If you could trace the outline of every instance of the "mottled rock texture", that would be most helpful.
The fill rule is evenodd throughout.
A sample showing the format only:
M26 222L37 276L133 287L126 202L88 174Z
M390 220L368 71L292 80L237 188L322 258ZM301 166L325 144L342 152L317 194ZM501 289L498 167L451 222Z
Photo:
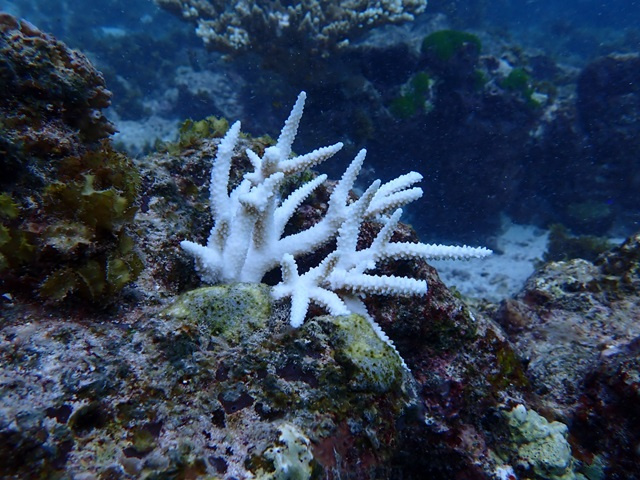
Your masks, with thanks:
M537 396L538 405L568 424L575 454L586 464L601 465L600 470L606 471L608 479L638 478L638 405L640 350L638 346L640 335L640 234L635 234L619 246L601 255L593 262L580 259L548 263L532 276L521 293L501 306L496 319L504 326L526 368L525 372Z
M0 283L4 292L30 298L34 295L44 301L59 302L72 298L95 304L112 299L139 274L143 264L126 229L135 214L139 177L137 170L126 156L115 152L104 138L115 131L101 111L110 105L110 94L101 75L83 54L73 50L24 21L19 21L7 14L0 14L0 88L7 93L0 98L0 192Z
M16 309L14 318L2 324L0 346L2 362L0 417L0 450L15 454L0 467L3 478L35 478L40 476L88 474L129 478L176 474L181 478L287 478L273 455L287 447L279 444L280 431L294 429L302 443L311 443L298 467L304 474L298 478L342 476L376 478L392 475L389 460L398 448L401 419L416 407L413 380L395 352L379 339L368 323L361 317L319 317L296 331L288 326L284 305L272 305L268 286L239 284L195 290L184 295L164 311L136 321L122 318L120 322L77 321L52 315L49 319L38 318L38 311Z
M0 111L2 118L0 125L0 145L5 152L3 163L12 158L33 155L58 156L84 153L87 144L106 137L114 132L114 128L104 116L102 110L110 105L111 93L107 90L103 77L82 53L71 49L59 41L30 24L3 13L0 17L0 87L6 93L0 99Z

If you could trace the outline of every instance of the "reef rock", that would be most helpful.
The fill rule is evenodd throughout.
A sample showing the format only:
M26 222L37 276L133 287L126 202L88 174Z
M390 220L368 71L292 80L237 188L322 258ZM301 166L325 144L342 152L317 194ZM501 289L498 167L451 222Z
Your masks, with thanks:
M110 105L110 95L102 76L81 53L69 49L62 43L25 22L0 13L0 87L11 94L0 97L0 165L3 175L0 180L0 287L11 296L39 297L43 300L59 302L72 297L99 303L111 298L137 277L141 268L141 261L127 232L127 226L136 211L135 202L140 181L137 170L125 155L115 152L105 138L114 130L101 111Z
M236 284L186 291L199 283L177 242L187 237L203 242L210 228L206 174L228 124L213 118L184 129L178 145L168 145L165 152L131 162L104 144L72 156L62 151L19 159L18 181L5 182L0 197L0 246L3 288L0 333L0 452L0 477L12 479L47 477L104 478L319 478L396 479L507 478L511 471L524 478L547 478L543 465L559 465L568 476L579 466L566 447L563 426L533 414L534 425L553 425L555 433L533 457L527 453L539 443L517 438L506 413L525 408L534 400L525 371L508 339L494 322L471 309L443 285L434 269L421 259L380 262L373 274L406 276L427 282L429 289L423 297L367 295L364 299L368 311L398 348L393 351L360 315L327 316L318 306L310 306L307 320L298 330L290 327L288 300L274 301L269 288L280 280L277 268L267 273L260 284ZM326 182L301 204L287 224L286 233L308 229L326 214L334 183ZM363 221L356 251L368 248L380 232L380 222ZM231 159L229 187L239 184L249 162L240 153ZM297 263L304 270L318 264L335 246L330 242ZM419 239L409 227L399 224L390 241L415 243ZM316 176L307 170L282 186L284 196ZM608 275L623 277L631 261L623 256L608 265ZM266 138L241 140L260 156L273 144ZM13 21L7 31L38 37L31 28ZM65 301L76 296L93 300L94 309L82 301ZM41 295L59 304L42 304Z
M169 308L138 321L79 322L53 315L46 319L38 318L38 312L14 310L11 320L3 324L0 335L0 356L3 366L0 412L0 451L14 454L0 466L2 478L34 478L40 476L89 474L125 478L172 474L187 478L307 478L336 475L351 478L377 478L390 475L388 461L398 448L400 419L416 407L413 381L397 353L378 337L364 317L319 317L297 329L289 328L284 305L272 305L268 286L240 284L194 290L177 299Z
M640 54L613 54L595 60L585 67L578 78L577 89L577 109L580 123L586 132L594 159L593 166L584 171L584 188L597 190L599 196L616 206L635 211L640 201L640 171L638 165L636 152L640 149Z
M56 156L78 154L85 151L85 143L91 143L108 136L116 130L102 113L102 109L109 107L111 94L107 89L102 74L98 72L84 55L68 47L51 36L40 31L29 23L2 12L0 16L0 87L11 94L0 97L0 147L6 152L2 161L3 167L10 158L31 155Z
M544 398L545 402L565 418L570 417L582 392L582 383L586 375L596 367L600 357L626 344L640 334L639 284L638 263L640 252L640 236L636 235L614 250L602 255L593 263L580 259L548 263L529 279L523 290L515 299L506 301L498 314L498 320L508 332L518 351L527 363L527 375L532 381L535 390Z
M584 383L583 391L572 425L572 433L580 440L585 458L599 458L602 464L606 462L608 478L625 479L640 478L640 455L637 447L640 442L640 404L639 400L640 384L640 336L611 352L601 358L598 367L588 375Z

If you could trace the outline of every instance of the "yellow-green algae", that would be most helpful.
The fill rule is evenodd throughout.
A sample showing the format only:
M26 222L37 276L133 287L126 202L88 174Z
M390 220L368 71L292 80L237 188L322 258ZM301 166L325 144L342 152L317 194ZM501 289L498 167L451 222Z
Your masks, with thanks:
M333 342L336 347L337 360L345 365L351 374L350 386L354 389L381 393L389 391L401 381L404 368L402 359L394 349L378 337L365 317L355 314L347 316L331 317L323 317L323 321L332 323L335 328L333 332Z
M71 156L46 163L42 160L32 158L19 173L17 181L7 187L11 189L0 194L0 267L7 275L9 288L28 295L36 289L42 298L52 302L59 302L73 295L88 300L95 305L108 304L122 288L137 278L143 268L143 262L128 231L137 209L137 196L141 180L138 170L126 156L114 151L108 142L103 142L99 147L78 156Z
M209 116L201 120L196 120L188 119L181 124L178 134L178 140L174 143L164 143L157 145L159 150L164 150L173 155L178 155L186 149L199 147L204 140L214 138L222 138L226 133L229 128L229 123L226 119L213 116Z
M1 193L0 199L0 272L10 265L10 258L13 258L16 263L21 263L30 257L33 248L28 242L25 235L11 226L10 222L18 218L20 210L18 205L14 201L11 195L7 193Z
M261 284L246 284L238 283L200 288L186 293L179 297L163 314L182 320L187 324L206 328L209 334L213 336L219 336L233 343L237 343L247 338L257 329L265 327L271 312L269 287Z
M568 430L567 425L556 421L550 422L536 412L520 404L505 414L508 423L512 444L508 446L511 454L509 460L534 474L534 478L548 480L587 480L582 474L575 472L575 461L572 455L571 447L567 440Z
M241 426L259 433L255 440L262 448L248 453L243 466L258 478L273 479L295 479L322 478L327 459L315 457L313 445L318 442L341 449L354 444L363 452L371 450L381 462L395 449L396 421L412 404L415 395L409 374L395 350L380 338L366 319L358 315L337 317L325 316L308 319L300 329L291 328L285 314L289 307L281 302L272 303L270 287L260 284L233 284L201 288L185 293L158 316L171 333L164 339L158 338L156 344L180 378L171 391L175 398L196 396L198 405L208 404L219 425L230 433ZM277 429L281 437L270 437Z

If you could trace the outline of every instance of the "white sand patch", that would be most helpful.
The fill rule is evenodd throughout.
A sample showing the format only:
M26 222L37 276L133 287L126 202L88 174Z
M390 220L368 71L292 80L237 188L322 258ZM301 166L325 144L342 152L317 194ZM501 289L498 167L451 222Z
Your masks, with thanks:
M536 263L542 260L543 255L547 248L548 232L533 226L514 224L507 220L504 224L502 234L498 237L493 255L484 259L477 259L465 261L453 261L445 260L428 262L435 267L444 283L450 287L454 287L464 295L474 298L482 298L495 302L515 295L524 285L527 279L534 271Z
M154 149L154 145L159 141L164 142L173 142L177 140L181 121L162 118L155 115L140 121L111 119L114 122L118 131L113 137L114 144L131 155L139 155Z

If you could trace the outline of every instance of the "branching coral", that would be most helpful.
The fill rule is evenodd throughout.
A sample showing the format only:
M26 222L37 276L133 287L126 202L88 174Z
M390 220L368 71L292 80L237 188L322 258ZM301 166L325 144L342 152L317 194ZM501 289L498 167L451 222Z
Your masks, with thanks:
M210 204L215 223L205 246L189 241L181 241L182 248L196 259L198 270L203 280L213 283L260 282L267 272L280 264L284 280L273 288L275 298L292 297L291 324L296 327L302 325L311 301L321 305L334 315L344 315L352 312L367 313L357 295L369 293L382 294L424 294L428 288L425 281L401 277L366 274L380 262L391 259L430 258L459 258L482 257L490 253L489 249L391 242L391 237L402 213L401 206L422 197L422 189L413 185L423 177L416 172L410 172L382 185L376 180L356 202L349 202L349 195L365 158L366 151L362 150L353 160L332 192L325 217L313 226L301 232L285 235L285 227L298 207L327 177L323 174L305 183L283 200L279 195L279 189L286 177L299 173L330 158L342 148L342 143L316 149L308 154L292 157L292 146L303 111L306 94L302 91L274 146L268 147L262 157L250 150L246 152L254 168L234 190L228 192L231 161L240 132L240 123L236 121L219 145L211 173ZM336 238L336 249L317 266L300 275L295 258L312 252ZM378 219L384 225L369 248L356 250L361 223L367 219Z
M268 0L228 2L221 0L156 0L159 5L180 14L184 18L197 24L196 32L203 40L206 45L216 49L234 52L247 50L264 51L274 47L298 46L306 51L325 53L345 45L360 33L375 26L412 20L415 15L424 12L427 0L352 0L339 2L334 0L306 0L299 2L284 2Z

